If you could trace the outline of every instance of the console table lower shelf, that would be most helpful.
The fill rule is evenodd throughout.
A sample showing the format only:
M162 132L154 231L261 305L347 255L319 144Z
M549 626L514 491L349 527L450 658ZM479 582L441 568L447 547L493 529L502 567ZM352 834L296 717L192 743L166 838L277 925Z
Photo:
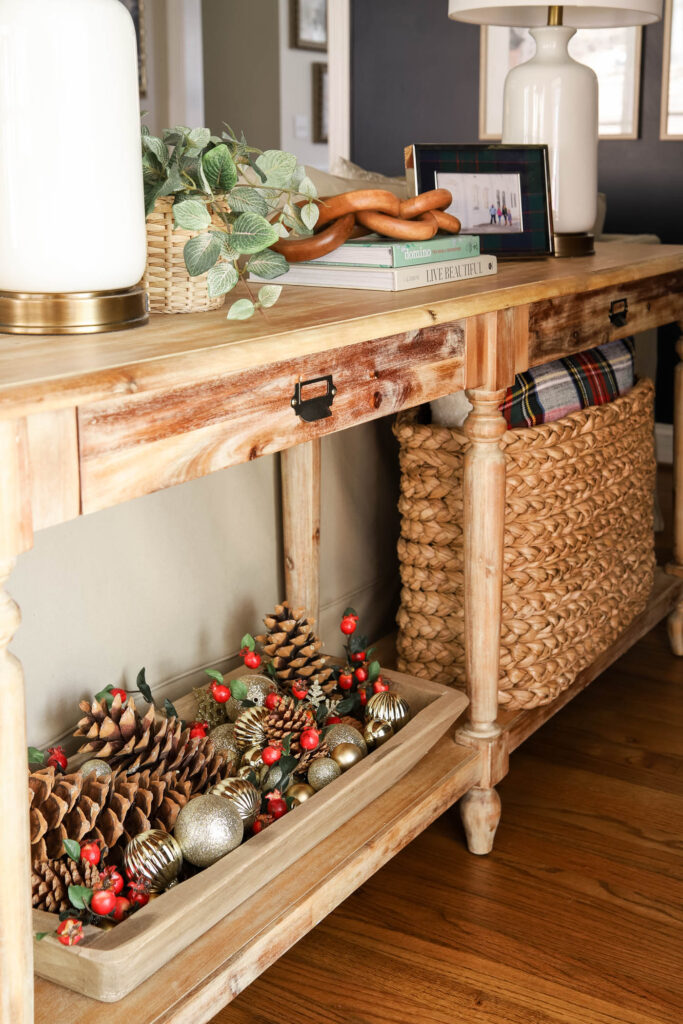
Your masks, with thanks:
M162 1024L201 1024L208 1021L405 846L481 780L482 756L478 749L456 743L449 731L407 774L298 860L296 870L275 877L121 1000L107 1005L38 977L35 981L35 1024L49 1024L62 1019L74 1024ZM667 615L682 597L683 581L658 570L649 604L622 635L595 663L580 673L573 685L551 704L528 711L499 713L500 743L509 754Z

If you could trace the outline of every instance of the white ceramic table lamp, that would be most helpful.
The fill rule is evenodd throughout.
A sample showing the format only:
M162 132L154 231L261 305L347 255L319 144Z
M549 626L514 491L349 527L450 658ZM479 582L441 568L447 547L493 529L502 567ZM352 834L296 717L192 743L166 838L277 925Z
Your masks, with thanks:
M142 322L147 318L144 292L138 287L145 265L146 244L141 159L136 34L130 14L120 0L0 0L0 332L30 333L82 333L116 329Z
M503 143L547 144L549 148L552 200L556 255L583 255L593 250L593 238L589 233L595 221L597 204L598 84L593 70L569 57L567 46L577 28L590 28L643 25L657 21L661 16L662 0L577 0L565 5L552 5L534 0L449 0L449 18L473 23L529 28L536 43L536 53L529 61L510 70L506 78L503 114Z

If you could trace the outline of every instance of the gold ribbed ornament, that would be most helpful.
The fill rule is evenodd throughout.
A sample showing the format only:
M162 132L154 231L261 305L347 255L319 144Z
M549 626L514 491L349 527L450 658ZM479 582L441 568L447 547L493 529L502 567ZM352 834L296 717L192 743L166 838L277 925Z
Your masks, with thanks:
M217 726L209 732L209 736L216 751L225 755L229 766L228 773L231 774L236 770L240 762L240 747L235 739L234 730L235 726L231 723L226 723Z
M330 757L325 757L314 760L311 764L308 770L307 777L308 782L317 792L333 781L341 775L341 769L335 760Z
M365 721L378 720L389 722L395 731L399 730L410 720L411 714L409 705L405 699L396 693L388 691L384 691L373 695L368 701L365 710Z
M334 750L337 745L345 743L350 743L357 746L363 756L367 754L367 745L362 735L356 728L343 723L339 723L331 727L324 735L324 739L330 750Z
M150 893L160 893L176 884L184 860L179 844L173 836L158 829L153 829L141 833L133 838L127 845L124 852L124 867L129 877L138 876L149 883Z
M344 742L338 744L332 751L332 758L338 765L343 773L362 759L363 755L360 749L356 744L349 742Z
M262 746L266 741L265 723L269 713L265 707L256 706L248 708L241 712L234 724L234 734L235 740L241 749L250 748L254 746Z
M209 795L218 795L231 801L236 808L246 827L250 827L254 822L261 808L261 795L258 789L247 779L233 777L224 779L209 790Z
M369 749L372 750L382 745L390 739L394 734L394 729L390 722L378 719L372 719L366 723L363 734L365 740Z
M247 767L257 771L264 766L262 755L262 748L257 745L249 748L242 753L241 762L241 767Z
M179 811L174 830L174 835L186 860L200 868L209 866L241 844L245 827L238 811L232 802L216 795L205 794L190 801Z

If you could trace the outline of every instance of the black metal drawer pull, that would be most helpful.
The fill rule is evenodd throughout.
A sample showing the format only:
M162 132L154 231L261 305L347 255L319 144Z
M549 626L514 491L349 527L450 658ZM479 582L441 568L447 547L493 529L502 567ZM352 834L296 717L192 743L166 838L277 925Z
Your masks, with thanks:
M331 416L331 407L337 390L333 383L332 375L325 375L308 381L298 382L295 386L294 396L291 400L291 404L297 416L308 422L312 422ZM323 383L327 386L324 394L316 394L308 398L304 397L304 389L309 389L314 385Z
M621 299L613 300L610 305L609 316L610 322L616 327L621 327L626 325L628 318L628 301L625 297Z

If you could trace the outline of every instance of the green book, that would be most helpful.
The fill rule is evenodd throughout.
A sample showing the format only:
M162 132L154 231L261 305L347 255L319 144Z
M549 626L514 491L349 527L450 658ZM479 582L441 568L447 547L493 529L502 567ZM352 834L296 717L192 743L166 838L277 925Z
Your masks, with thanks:
M394 241L374 234L346 242L330 253L310 262L306 265L330 265L356 267L401 268L416 265L473 257L480 255L479 235L461 235L439 234L427 241Z

